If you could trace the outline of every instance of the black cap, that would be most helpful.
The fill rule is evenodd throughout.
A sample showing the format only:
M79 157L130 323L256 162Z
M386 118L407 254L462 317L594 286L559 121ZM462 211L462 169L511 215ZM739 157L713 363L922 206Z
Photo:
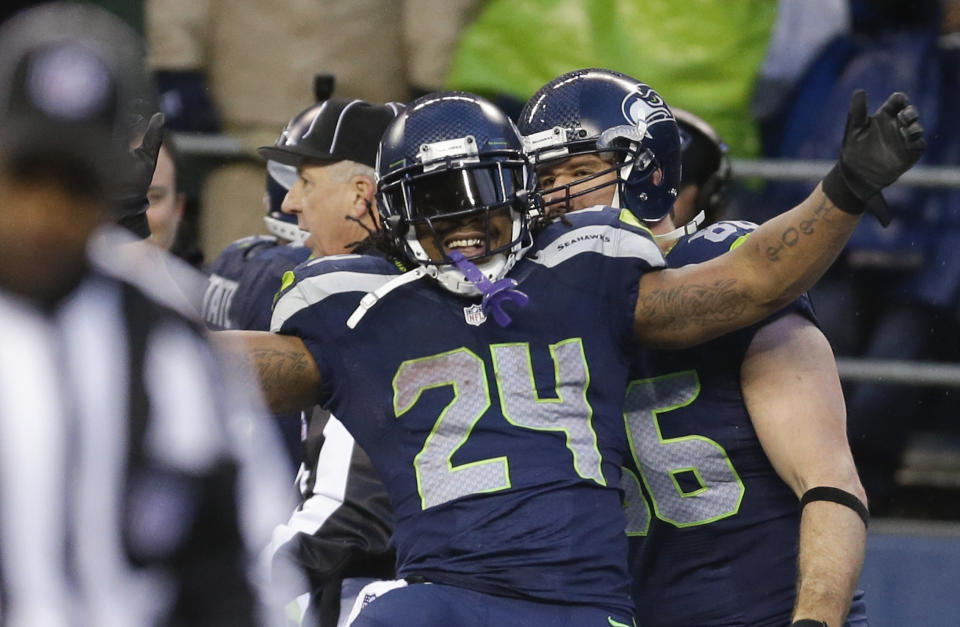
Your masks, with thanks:
M305 109L290 120L274 146L260 147L257 152L264 158L288 165L299 166L305 161L333 162L348 160L374 167L380 138L388 125L404 107L400 104L373 105L362 100L334 97Z
M0 29L0 156L9 161L27 157L46 157L85 164L108 181L128 149L130 140L129 105L149 99L149 88L143 64L143 48L139 36L121 20L105 10L86 4L59 2L40 5L22 12L7 20Z

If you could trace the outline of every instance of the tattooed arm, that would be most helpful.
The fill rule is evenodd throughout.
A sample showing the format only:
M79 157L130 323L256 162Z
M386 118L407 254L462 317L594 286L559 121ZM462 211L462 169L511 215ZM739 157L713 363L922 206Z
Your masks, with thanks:
M703 263L648 273L640 281L634 325L636 337L647 345L665 347L680 347L694 345L756 322L780 309L812 286L833 262L855 229L860 217L837 209L819 186L808 198L795 208L764 223L736 249Z
M259 383L265 400L272 413L280 413L307 409L316 403L321 378L316 363L301 339L297 337L259 331L224 331L212 333L218 347L226 354L228 363L244 370L247 377L254 376Z

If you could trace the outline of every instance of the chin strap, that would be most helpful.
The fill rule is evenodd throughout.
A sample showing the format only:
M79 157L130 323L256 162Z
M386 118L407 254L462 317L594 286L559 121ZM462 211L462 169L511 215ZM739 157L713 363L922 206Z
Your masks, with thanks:
M426 271L420 267L414 269L398 276L385 283L373 292L369 292L363 296L359 304L348 319L346 324L350 329L354 329L365 314L385 296L390 292L399 287L417 280L427 275Z
M705 219L705 213L701 210L692 220L681 227L666 233L654 236L657 242L672 242L686 235L694 234Z
M529 296L515 288L519 284L513 279L505 278L492 282L472 263L465 258L463 254L458 251L451 251L448 256L467 279L482 292L482 308L485 314L491 312L495 320L501 327L506 327L513 319L504 311L503 306L506 302L511 302L520 307L525 307L529 302Z

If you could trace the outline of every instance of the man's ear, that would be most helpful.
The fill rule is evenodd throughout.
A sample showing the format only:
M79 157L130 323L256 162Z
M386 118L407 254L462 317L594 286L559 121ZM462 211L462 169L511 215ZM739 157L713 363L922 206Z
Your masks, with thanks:
M368 207L374 200L376 186L375 182L371 177L364 175L355 175L351 181L351 190L355 196L352 205L352 214L359 219L366 215L368 211Z

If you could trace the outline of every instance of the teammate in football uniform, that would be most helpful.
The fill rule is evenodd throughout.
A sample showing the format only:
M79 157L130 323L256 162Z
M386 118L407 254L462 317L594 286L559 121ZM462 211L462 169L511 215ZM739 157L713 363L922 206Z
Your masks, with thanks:
M274 311L273 333L225 332L220 340L251 362L274 409L292 409L320 403L340 417L373 461L393 500L400 581L361 610L354 625L481 625L504 624L608 625L632 623L624 516L619 492L620 468L626 453L622 409L629 365L638 345L688 346L759 321L799 296L829 265L855 227L868 200L912 165L925 148L915 110L898 97L872 118L854 111L855 132L845 139L840 169L799 206L759 227L745 245L703 264L668 270L650 233L630 211L600 207L529 229L535 178L514 125L491 103L465 92L447 92L419 98L386 129L378 158L378 205L394 254L384 257L346 255L314 260L297 268L295 281L282 292ZM645 136L636 126L630 136L638 142Z
M866 530L861 518L866 500L846 439L844 402L830 345L817 327L809 297L805 295L761 322L685 351L642 351L629 387L624 412L633 457L622 478L627 507L632 593L644 625L783 625L802 617L840 626L850 606L863 557ZM602 69L568 73L545 86L532 98L520 118L520 130L535 139L558 127L587 133L570 142L542 142L535 155L546 204L568 212L596 202L627 207L650 225L670 268L709 260L743 243L756 224L726 220L696 231L706 216L718 214L731 169L724 144L709 125L691 113L673 109L679 129L678 145L672 119L657 120L647 132L665 182L676 180L678 146L684 168L674 203L667 188L657 197L638 198L618 177L635 157L627 151L598 151L597 140L624 121L626 103L638 93L651 105L659 98L639 81ZM821 485L840 490L860 504L851 509L835 503L812 503L802 509L798 502L810 488L822 495ZM846 625L866 625L862 599L856 599Z
M266 171L266 185L263 199L266 211L264 223L271 235L252 235L233 242L209 266L209 284L203 300L203 315L206 325L213 330L236 329L268 330L274 297L280 288L282 275L310 257L310 249L302 243L310 233L298 228L296 216L282 213L282 203L288 191L295 183L297 176L295 167L268 160ZM286 127L294 123L295 117Z

